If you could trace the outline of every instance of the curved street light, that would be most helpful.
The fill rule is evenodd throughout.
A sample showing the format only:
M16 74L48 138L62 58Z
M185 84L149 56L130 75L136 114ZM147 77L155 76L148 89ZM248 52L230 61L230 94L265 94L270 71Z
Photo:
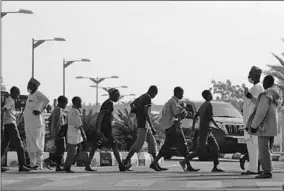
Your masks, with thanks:
M14 13L29 14L33 14L33 12L29 10L24 9L20 9L17 11L3 12L1 12L1 18L7 15L8 14Z
M72 60L66 61L67 60L63 59L63 96L65 96L65 83L66 85L65 76L65 68L67 68L67 67L75 62L89 62L92 60L85 58L81 58L83 59L76 60Z
M88 79L95 83L97 85L93 87L96 87L96 106L98 106L99 102L98 103L98 98L99 84L106 79L113 79L111 78L115 79L119 78L119 76L115 76L103 77L95 77L97 78L91 77L77 76L76 79Z
M32 38L32 76L34 79L34 49L41 45L43 43L47 41L67 41L63 38L56 37L52 39L44 39L34 40L36 39Z

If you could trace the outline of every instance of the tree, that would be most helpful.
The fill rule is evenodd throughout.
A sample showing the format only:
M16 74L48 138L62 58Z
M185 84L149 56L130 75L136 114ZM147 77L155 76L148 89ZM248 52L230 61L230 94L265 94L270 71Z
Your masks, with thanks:
M241 111L242 109L244 93L245 84L239 85L233 85L231 81L229 79L225 82L220 82L222 81L215 82L217 81L213 80L211 82L213 86L210 90L213 91L213 95L216 95L216 99L218 100L222 100L222 101L231 103L237 108Z
M284 97L284 58L282 58L281 57L276 55L277 54L272 53L273 56L279 61L280 65L279 64L275 65L266 65L270 68L269 69L268 71L265 71L265 74L274 76L277 80L276 86L277 85L282 91L283 99ZM282 56L284 57L284 53L282 53ZM284 39L283 40L284 42Z

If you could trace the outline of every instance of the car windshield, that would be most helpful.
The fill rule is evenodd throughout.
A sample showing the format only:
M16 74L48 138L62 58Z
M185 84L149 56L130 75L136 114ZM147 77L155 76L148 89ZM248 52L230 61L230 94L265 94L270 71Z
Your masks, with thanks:
M240 112L233 106L229 103L223 102L210 102L212 103L213 111L213 116L216 117L220 117L237 118L242 118L242 116ZM198 110L202 103L197 103L196 106Z

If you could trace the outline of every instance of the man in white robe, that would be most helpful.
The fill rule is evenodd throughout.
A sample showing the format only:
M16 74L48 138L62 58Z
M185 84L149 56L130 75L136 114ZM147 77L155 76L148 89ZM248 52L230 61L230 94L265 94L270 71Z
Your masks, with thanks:
M43 168L43 159L45 140L45 129L44 108L48 105L49 99L37 89L41 84L35 79L32 77L28 84L27 88L30 94L28 96L24 113L25 128L27 148L30 160L30 166L35 170Z
M245 127L250 116L253 112L255 108L256 100L255 98L257 98L259 94L263 92L264 90L262 83L260 83L260 78L262 71L262 70L257 67L253 66L250 71L249 73L248 80L253 85L250 89L245 91L245 95L243 107L243 115L244 125ZM244 166L245 160L249 160L249 164L248 169L247 171L242 173L243 175L256 174L258 173L258 143L257 139L258 140L257 136L248 134L249 133L245 130L244 129L244 134L248 151L248 155L240 159L240 164L242 169L243 168L244 170ZM250 99L253 98L255 99Z

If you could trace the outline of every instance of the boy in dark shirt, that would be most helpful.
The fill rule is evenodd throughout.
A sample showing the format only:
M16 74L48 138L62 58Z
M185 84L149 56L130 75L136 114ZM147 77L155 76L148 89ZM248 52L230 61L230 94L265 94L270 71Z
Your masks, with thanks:
M109 99L106 100L101 106L99 115L97 119L97 124L96 128L97 128L94 136L94 140L91 151L90 152L88 162L85 169L87 171L96 171L92 169L91 169L90 165L94 155L97 148L101 148L103 145L112 148L115 157L119 165L119 170L121 171L125 171L128 169L127 168L122 162L119 154L117 142L113 136L112 131L113 110L114 110L113 106L113 102L117 102L119 100L120 96L119 90L115 89L116 88L112 88L108 90L109 95Z
M213 111L212 104L209 102L214 98L209 90L205 90L202 92L202 96L205 100L205 102L203 103L194 117L193 121L193 125L192 127L194 132L194 130L196 121L199 116L200 120L199 136L197 152L196 154L201 158L202 158L207 155L208 151L212 157L214 161L214 166L212 170L212 172L225 172L222 170L217 168L217 167L219 163L218 156L219 158L219 147L217 142L210 129L210 123L212 122L215 126L219 128L218 124L217 124L213 118Z
M155 139L153 135L157 134L156 133L149 116L151 104L151 99L155 97L156 96L158 92L158 88L155 86L151 86L147 92L148 93L144 94L135 100L133 104L131 105L132 109L132 112L135 112L137 121L138 133L137 138L135 142L132 146L124 162L124 164L129 164L130 161L135 152L139 152L141 149L145 141L148 143L148 150L149 154L151 154L154 160L156 160L157 144ZM158 163L152 163L149 167L156 171L161 171L162 169L159 165Z

